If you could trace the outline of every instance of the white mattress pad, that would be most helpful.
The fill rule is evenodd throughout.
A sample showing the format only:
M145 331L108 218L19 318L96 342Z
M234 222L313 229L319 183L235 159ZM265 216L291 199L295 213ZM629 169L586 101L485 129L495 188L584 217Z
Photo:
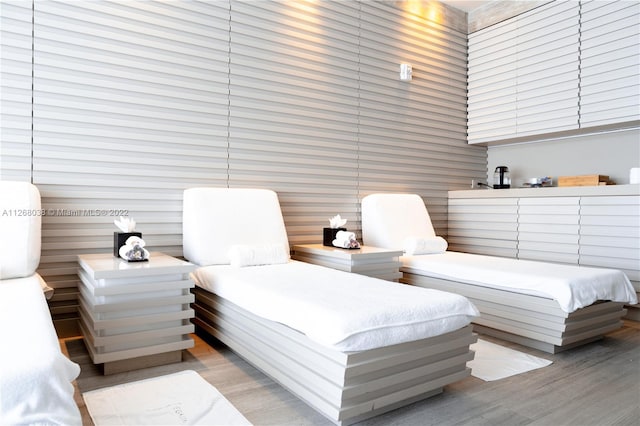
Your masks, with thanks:
M268 265L239 268L228 265L212 265L199 268L191 275L197 285L261 317L284 324L303 333L311 340L344 352L364 350L431 337L456 330L469 324L472 318L480 314L475 306L464 297L451 293L400 284L296 261L290 261L285 264Z
M563 311L572 312L580 308L590 305L599 300L607 300L633 304L637 303L636 293L627 276L620 270L550 263L455 252L448 251L444 253L401 257L402 271L410 273L505 290L525 294L549 298L557 301Z

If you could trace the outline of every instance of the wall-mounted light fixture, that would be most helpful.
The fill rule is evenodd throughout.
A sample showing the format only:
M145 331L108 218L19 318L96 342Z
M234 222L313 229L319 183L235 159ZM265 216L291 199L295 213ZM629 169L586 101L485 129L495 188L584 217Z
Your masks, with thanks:
M403 81L411 81L412 79L412 66L409 64L400 64L400 80Z

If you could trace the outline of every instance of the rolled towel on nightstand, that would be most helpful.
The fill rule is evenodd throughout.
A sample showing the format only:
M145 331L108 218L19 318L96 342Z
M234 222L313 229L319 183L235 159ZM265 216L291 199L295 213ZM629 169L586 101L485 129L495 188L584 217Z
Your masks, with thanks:
M340 231L336 233L336 238L332 242L333 246L341 248L360 248L360 244L356 239L354 232Z

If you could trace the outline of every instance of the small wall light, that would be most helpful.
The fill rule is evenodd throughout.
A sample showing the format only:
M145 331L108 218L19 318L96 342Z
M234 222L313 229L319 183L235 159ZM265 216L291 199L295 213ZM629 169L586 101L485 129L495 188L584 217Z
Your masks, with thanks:
M412 66L409 64L400 64L400 80L403 81L411 81L412 79Z

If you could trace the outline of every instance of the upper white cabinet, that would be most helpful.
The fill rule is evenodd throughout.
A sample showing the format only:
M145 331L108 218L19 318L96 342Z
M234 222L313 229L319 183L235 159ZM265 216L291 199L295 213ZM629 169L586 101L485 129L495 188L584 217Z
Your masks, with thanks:
M516 17L471 34L469 39L468 104L468 143L489 143L509 139L585 129L589 127L640 121L640 87L638 81L640 72L639 29L640 3L624 1L595 1L591 2L553 1Z
M479 142L507 137L516 133L517 73L517 48L516 39L513 35L517 32L517 23L515 19L511 19L470 35L469 40L468 103L468 134L469 142Z
M618 1L614 2L598 1L582 2L581 21L581 58L580 125L585 127L638 120L640 115L640 1Z

